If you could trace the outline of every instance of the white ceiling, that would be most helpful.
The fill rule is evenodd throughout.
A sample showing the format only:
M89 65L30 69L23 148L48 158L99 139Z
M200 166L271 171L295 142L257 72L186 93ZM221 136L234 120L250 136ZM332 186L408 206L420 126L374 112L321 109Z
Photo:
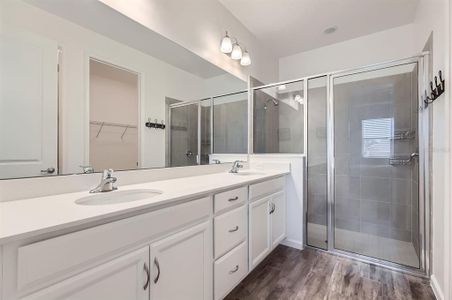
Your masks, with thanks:
M278 57L282 57L328 45L399 26L411 23L414 19L419 0L218 0L263 43ZM333 26L337 26L337 31L331 35L323 34L324 30Z

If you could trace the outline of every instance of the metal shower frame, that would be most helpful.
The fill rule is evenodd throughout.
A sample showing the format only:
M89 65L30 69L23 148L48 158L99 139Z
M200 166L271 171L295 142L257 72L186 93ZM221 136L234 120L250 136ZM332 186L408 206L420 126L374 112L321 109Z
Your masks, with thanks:
M307 115L309 111L308 102L308 84L310 80L325 77L327 90L327 169L327 209L328 223L327 228L328 244L327 251L339 255L421 277L429 277L431 270L430 264L431 258L431 233L430 210L431 206L430 189L430 158L428 148L429 142L429 124L430 120L428 110L423 104L423 98L424 92L427 88L428 72L428 51L419 55L407 58L350 69L318 74L291 80L252 87L249 79L248 108L249 123L248 128L248 155L253 155L253 97L256 90L294 83L303 82L304 90L304 153L300 156L306 156L306 160L304 164L304 181L302 185L306 186L307 180L307 155L308 122ZM342 250L336 249L334 245L334 200L334 123L334 99L333 82L335 78L393 67L416 63L418 67L418 98L419 112L424 112L418 114L419 159L419 221L420 267L416 268ZM303 198L304 203L303 242L305 246L312 247L307 244L307 191L305 187ZM280 156L294 155L278 153L269 155Z

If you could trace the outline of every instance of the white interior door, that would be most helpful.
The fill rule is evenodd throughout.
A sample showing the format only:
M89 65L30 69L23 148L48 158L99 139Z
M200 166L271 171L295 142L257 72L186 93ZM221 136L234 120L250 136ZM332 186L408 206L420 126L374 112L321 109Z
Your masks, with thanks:
M3 30L0 34L0 178L24 177L57 174L57 110L58 76L57 66L58 60L58 47L56 42L34 35Z

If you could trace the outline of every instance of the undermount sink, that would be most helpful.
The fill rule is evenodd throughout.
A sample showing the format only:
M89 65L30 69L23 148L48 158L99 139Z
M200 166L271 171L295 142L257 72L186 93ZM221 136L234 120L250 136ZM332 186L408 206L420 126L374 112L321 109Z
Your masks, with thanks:
M230 173L237 176L245 176L260 175L264 175L265 173L257 171L239 171L236 173Z
M163 193L160 191L148 189L136 189L134 190L126 190L109 192L105 192L101 193L80 198L75 201L76 204L83 205L106 205L122 203L137 201L152 198Z

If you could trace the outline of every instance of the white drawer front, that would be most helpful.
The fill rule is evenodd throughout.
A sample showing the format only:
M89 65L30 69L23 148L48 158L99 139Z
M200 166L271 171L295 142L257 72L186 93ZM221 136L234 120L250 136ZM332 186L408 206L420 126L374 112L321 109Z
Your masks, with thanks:
M105 259L119 249L143 240L157 238L160 234L181 228L185 225L210 216L212 209L210 197L181 204L103 225L38 242L18 248L17 269L17 287L19 291L30 290L47 285L53 281L69 276L71 272L88 267L93 262Z
M215 259L223 255L231 249L246 239L247 233L247 206L242 206L236 209L214 218L214 238L215 242L214 245Z
M215 213L221 212L226 210L229 208L245 202L247 198L247 187L243 187L241 188L240 188L224 192L217 194L214 197L214 209Z
M249 195L250 193L250 201L254 201L265 196L275 193L284 189L285 183L285 179L284 177L281 177L277 178L266 181L251 185Z
M244 242L238 246L220 259L215 262L214 273L215 282L214 285L214 297L216 300L224 298L246 275L248 271L248 266L247 251L246 242Z

